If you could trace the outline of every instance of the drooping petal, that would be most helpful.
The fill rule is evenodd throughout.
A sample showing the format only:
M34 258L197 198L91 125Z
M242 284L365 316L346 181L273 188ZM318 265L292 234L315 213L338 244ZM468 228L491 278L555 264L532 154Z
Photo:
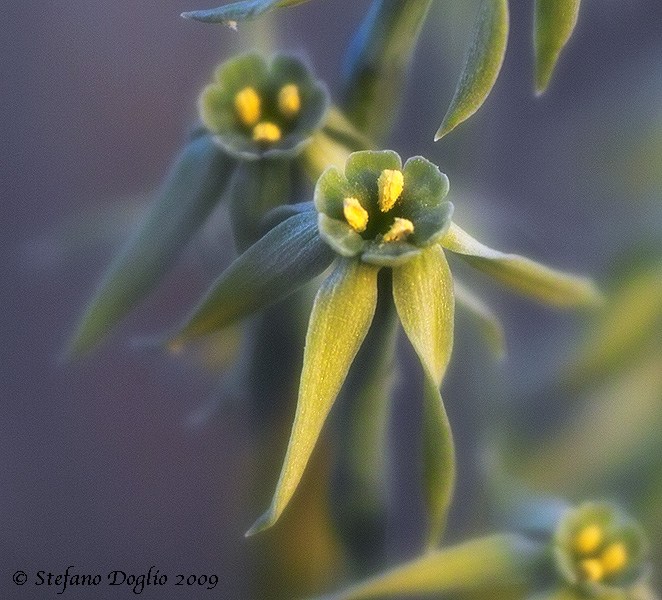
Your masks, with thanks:
M455 480L455 456L452 434L439 388L450 359L453 343L454 311L454 293L451 273L442 248L437 244L423 251L420 256L399 267L393 269L393 291L396 307L403 326L423 366L426 376L424 394L425 405L423 439L424 475L424 486L429 515L428 547L434 547L441 537L452 498Z
M494 589L525 586L533 581L536 566L545 558L545 546L519 536L505 534L475 539L446 549L429 552L418 558L371 578L344 591L326 596L323 600L359 600L460 592L486 592L485 598Z
M195 139L182 151L162 189L160 195L141 228L109 268L79 324L68 351L70 356L80 355L90 350L143 299L159 284L173 265L188 241L204 222L221 197L236 164L207 135Z
M508 0L482 0L474 31L473 37L456 91L449 108L435 136L435 140L438 140L476 112L482 105L491 91L496 81L504 59L508 40L509 20Z
M543 93L548 86L560 53L570 38L577 22L580 5L580 0L536 0L535 5L534 39L535 57L535 88L538 95Z
M212 332L231 324L284 298L320 273L331 264L334 256L332 251L319 237L317 231L317 213L310 211L289 218L273 229L235 260L211 288L203 300L168 342L174 347L192 339Z
M270 527L276 522L291 498L301 478L327 416L338 394L353 361L368 331L374 315L377 301L377 276L379 269L355 260L342 260L320 289L317 295L308 327L297 409L287 452L271 506L257 521L246 535L251 535Z
M505 355L505 338L502 324L499 319L488 305L479 297L455 279L454 284L455 296L456 304L464 308L476 322L486 341L491 350L497 358L502 359Z
M473 238L453 222L445 237L440 242L443 247L458 254L476 268L487 273L516 291L550 304L562 307L573 307L598 304L602 301L600 292L589 278L569 274L550 268L518 255L503 253L489 248Z

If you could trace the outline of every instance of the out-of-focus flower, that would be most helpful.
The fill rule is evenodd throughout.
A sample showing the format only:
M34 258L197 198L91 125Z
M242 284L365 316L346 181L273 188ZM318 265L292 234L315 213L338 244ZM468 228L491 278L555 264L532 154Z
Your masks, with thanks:
M638 525L613 506L605 503L587 503L570 510L562 517L554 536L554 550L555 562L559 573L566 584L584 593L591 598L613 597L623 590L627 590L640 582L646 573L647 543L643 533Z
M245 160L255 160L261 158L287 158L297 155L310 140L314 132L322 127L329 104L327 92L323 84L314 78L304 63L296 57L276 55L268 65L262 56L250 54L231 59L219 66L215 74L214 82L204 89L200 98L200 116L205 126L213 133L218 144L233 157Z

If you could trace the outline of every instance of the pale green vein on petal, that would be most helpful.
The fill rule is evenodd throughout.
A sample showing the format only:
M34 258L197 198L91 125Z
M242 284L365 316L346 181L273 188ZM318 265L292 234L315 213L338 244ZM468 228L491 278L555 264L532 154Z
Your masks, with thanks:
M450 106L435 136L435 142L474 114L483 104L495 84L504 59L508 40L509 22L508 0L482 0L472 39L460 79Z
M535 64L535 87L537 96L542 94L547 88L560 54L572 34L577 22L580 5L580 0L535 0L534 34Z
M532 580L534 568L544 557L544 547L519 536L505 534L475 539L446 549L428 552L421 557L387 571L341 592L326 596L323 600L358 600L459 592L468 592L513 586L525 586Z
M377 301L377 276L379 268L350 259L343 259L321 287L316 297L308 327L297 409L288 448L277 487L270 508L245 535L252 535L273 525L277 520L293 495L316 443L328 414L338 394L350 367L368 331L374 315Z
M489 306L480 298L456 279L454 279L454 285L456 305L465 309L476 323L488 346L498 360L505 358L506 352L505 336L502 324L499 319Z
M602 303L602 296L593 281L589 278L568 274L537 263L519 255L503 253L489 248L476 240L453 222L448 232L440 243L445 248L458 254L474 267L488 274L518 292L559 307L574 307L596 305Z
M424 420L423 441L424 487L429 516L428 547L434 547L441 537L452 498L455 480L455 456L452 434L439 389L452 352L454 319L454 293L451 273L442 248L437 244L426 249L421 255L402 266L393 269L393 290L396 307L403 326L424 368L426 376L424 392Z

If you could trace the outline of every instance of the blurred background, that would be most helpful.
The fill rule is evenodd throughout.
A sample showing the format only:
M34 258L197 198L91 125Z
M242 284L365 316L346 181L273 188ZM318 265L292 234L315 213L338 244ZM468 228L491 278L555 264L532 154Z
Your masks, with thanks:
M250 598L249 542L242 535L258 512L247 516L240 502L252 442L246 416L235 402L195 427L191 418L209 401L227 357L177 359L136 348L134 337L161 331L180 318L228 260L209 237L195 246L159 290L102 349L79 363L61 365L58 357L103 268L137 223L195 118L197 94L218 62L255 44L304 53L337 99L343 52L370 3L366 0L314 0L235 31L181 20L181 11L201 7L182 0L42 3L28 0L3 6L1 45L2 143L2 309L0 513L1 597L42 598L56 591L9 583L14 570L63 572L69 564L86 572L146 572L152 564L166 574L218 574L220 582L215 591L169 588L157 597ZM653 545L662 546L662 427L656 428L662 413L662 386L653 381L660 373L659 267L662 257L662 4L658 0L584 0L576 33L563 54L549 92L537 100L532 93L532 1L512 2L511 38L502 73L488 102L474 118L435 145L431 139L452 97L478 2L436 2L426 23L390 146L404 157L422 153L450 177L457 221L480 239L499 249L519 252L553 266L594 276L610 294L627 288L629 274L650 271L653 291L639 344L600 375L572 384L568 364L601 325L583 316L555 311L516 297L467 272L463 279L480 292L504 323L509 357L499 365L490 355L474 326L459 315L456 350L444 395L458 442L460 481L451 523L450 540L488 531L477 459L487 426L505 428L526 447L530 461L514 456L513 465L538 488L575 500L603 496L624 503L645 525L658 523L650 534ZM394 407L389 559L393 563L418 551L423 524L413 465L420 412L412 388L400 383ZM628 417L627 405L645 396L637 406L648 416L621 448L646 448L612 468L574 462L578 432L568 431L568 420L587 424L603 445L590 445L590 452L603 456L611 436ZM610 323L628 323L638 311L625 301ZM607 395L621 415L603 421ZM641 394L618 374L649 383ZM86 590L71 588L68 596L91 597ZM540 475L540 465L552 465L549 478ZM586 479L599 467L605 476ZM630 371L652 363L643 374Z

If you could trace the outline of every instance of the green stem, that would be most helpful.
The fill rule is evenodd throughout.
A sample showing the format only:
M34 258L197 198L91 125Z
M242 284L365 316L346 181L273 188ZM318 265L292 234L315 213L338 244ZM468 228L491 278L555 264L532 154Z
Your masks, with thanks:
M394 365L397 330L397 317L391 291L391 269L382 269L378 279L378 302L373 323L350 371L339 400L336 424L338 441L336 464L333 476L333 490L335 518L342 540L348 552L354 577L363 577L381 567L385 560L387 436L391 392L394 382Z

